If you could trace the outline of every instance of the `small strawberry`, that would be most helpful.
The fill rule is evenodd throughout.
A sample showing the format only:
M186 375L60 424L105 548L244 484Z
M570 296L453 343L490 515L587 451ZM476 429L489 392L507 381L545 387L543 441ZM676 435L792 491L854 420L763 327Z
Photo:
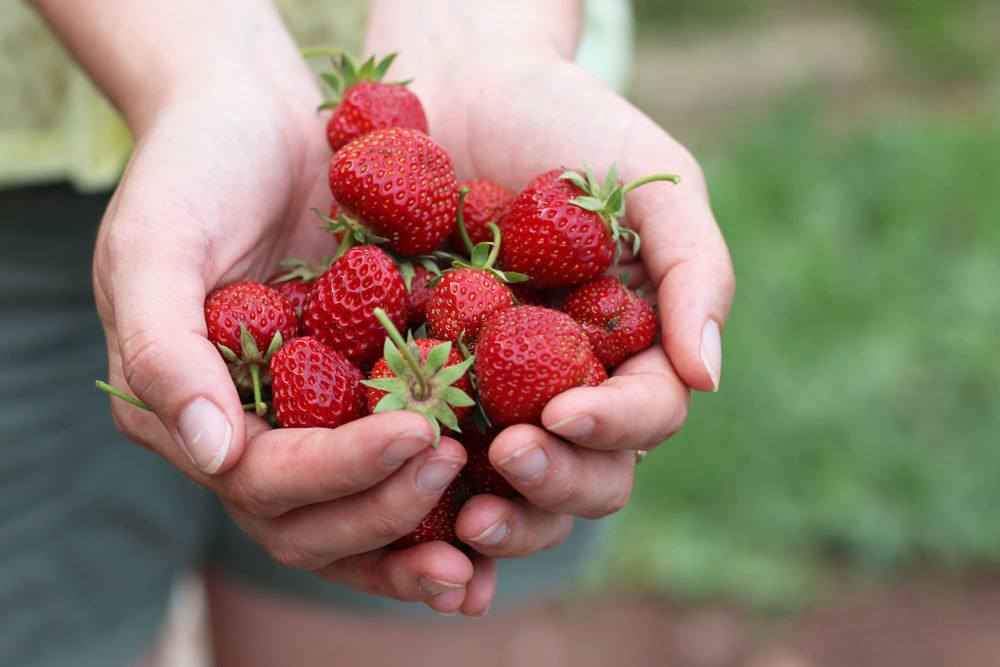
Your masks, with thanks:
M480 327L487 317L494 313L514 305L514 296L505 283L528 280L528 276L513 272L503 272L494 267L501 245L500 229L492 221L486 225L492 235L493 241L480 243L470 249L470 263L459 261L453 263L455 269L445 272L443 276L432 283L433 289L427 305L427 319L429 332L436 337L456 342L460 340L471 348L475 346ZM464 229L463 201L467 191L464 187L460 194L457 223L459 230Z
M583 326L591 342L596 357L608 368L614 368L628 357L645 349L653 342L657 329L657 319L651 306L637 294L626 287L619 279L609 276L603 276L576 288L567 297L563 310Z
M374 365L369 379L362 382L367 388L368 410L373 413L404 409L426 416L435 429L435 446L440 438L441 424L454 431L460 431L458 421L466 416L474 402L470 395L473 386L466 372L474 361L473 357L466 359L450 343L432 339L404 340L397 329L380 308L374 313L388 334L384 344L384 356Z
M206 297L204 312L209 340L217 346L228 364L232 378L240 390L252 390L257 414L263 416L267 408L261 397L261 387L270 381L267 371L269 361L284 340L291 340L297 334L298 322L294 309L284 297L271 288L255 282L240 282L217 289Z
M312 337L301 337L283 346L271 359L272 393L273 406L278 423L283 427L290 428L318 427L335 428L365 415L365 393L361 383L364 375L342 355Z
M329 265L329 261L319 264L312 264L296 259L286 259L281 262L282 269L271 275L265 282L269 286L286 298L300 318L315 280Z
M593 355L586 335L580 325L564 313L536 306L522 306L501 311L491 316L482 327L478 341L475 368L481 405L490 419L497 424L538 423L545 404L556 395L571 388L584 385L591 376Z
M464 220L468 241L463 239L461 231L457 229L452 236L451 244L456 251L463 253L468 251L469 247L491 239L491 233L486 224L492 222L499 225L502 218L508 211L515 194L506 188L490 180L483 179L462 183L460 187L469 191L464 203Z
M458 197L458 185L452 161L442 148L425 134L417 130L402 128L391 128L372 132L350 142L336 153L330 165L328 185L343 211L330 231L351 231L346 240L355 241L360 230L366 230L374 241L383 240L392 252L406 256L429 254L438 248L454 229Z
M625 215L624 196L637 187L656 180L667 180L676 183L680 178L673 175L653 175L622 186L618 182L616 169L613 165L603 183L598 182L590 170L586 168L586 178L577 171L555 169L536 177L512 202L510 210L501 223L505 241L501 254L501 265L508 269L531 274L533 287L555 287L576 285L601 275L611 266L620 239L631 236L634 251L638 252L639 238L633 231L621 225L619 219Z
M529 287L523 284L511 284L509 287L514 295L518 305L530 305L546 307L551 306L548 294L543 290Z
M458 541L455 531L455 523L461 508L468 496L461 478L457 478L447 488L431 511L425 516L414 530L390 544L388 548L395 549L402 548L420 543L439 540L457 545Z
M484 433L479 430L475 424L469 424L463 430L461 441L467 452L468 458L467 462L461 473L461 477L465 483L470 495L491 494L506 498L511 498L519 494L493 466L489 460L488 455L489 447L501 429L491 427Z
M327 124L326 133L331 149L335 152L352 140L374 130L395 127L413 128L428 133L427 119L422 104L415 94L407 88L405 82L384 83L382 80L397 54L393 53L376 63L375 56L370 57L359 68L349 56L341 52L330 57L334 70L320 75L332 90L333 98L320 105L320 109L334 109Z
M400 268L409 296L408 321L408 326L411 330L415 330L425 323L427 319L427 303L430 298L432 291L429 283L440 274L440 270L433 264L433 270L425 264L416 264L404 263Z
M353 247L336 260L315 282L302 316L302 327L306 334L313 336L342 354L361 369L370 368L380 354L385 336L384 329L373 314L374 308L382 308L397 327L406 326L408 299L402 277L388 255L379 248L372 246Z

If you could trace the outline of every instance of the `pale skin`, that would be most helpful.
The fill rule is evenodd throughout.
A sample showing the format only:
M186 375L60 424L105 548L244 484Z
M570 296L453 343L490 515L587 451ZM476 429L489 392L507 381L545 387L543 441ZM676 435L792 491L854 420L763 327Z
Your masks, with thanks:
M153 450L220 497L236 521L278 561L375 595L425 603L441 613L484 614L496 587L493 559L524 557L565 540L574 516L600 518L625 506L631 492L636 449L653 449L683 425L691 390L717 390L721 371L721 331L735 289L729 255L711 212L701 171L687 151L645 116L571 62L581 19L578 3L375 0L366 40L370 53L401 52L389 77L408 78L425 105L432 135L450 152L461 178L487 177L516 189L552 166L588 164L602 174L615 161L625 181L661 171L681 174L681 184L653 183L628 195L628 223L643 236L642 251L626 267L634 286L644 285L658 303L663 333L661 342L623 364L604 386L567 391L547 404L540 427L521 425L504 430L490 448L490 459L525 498L517 502L481 495L462 508L456 532L481 555L472 558L440 542L389 552L380 547L411 530L466 461L463 448L449 437L432 450L430 427L409 412L372 416L340 428L269 430L261 420L244 413L220 355L205 338L202 304L207 293L221 284L266 277L282 257L318 258L330 247L309 209L331 202L324 175L331 154L323 138L323 118L313 113L320 94L273 7L262 0L79 3L68 0L35 0L54 30L122 113L136 137L136 149L102 223L94 258L94 289L108 341L110 383L130 390L154 409L151 415L116 400L111 405L118 426L133 440ZM340 634L332 625L313 639L290 641L260 618L295 618L295 602L274 603L230 582L212 583L213 607L227 614L216 619L218 664L266 664L265 646L289 656L367 642L394 626L381 621ZM319 612L302 608L303 626Z

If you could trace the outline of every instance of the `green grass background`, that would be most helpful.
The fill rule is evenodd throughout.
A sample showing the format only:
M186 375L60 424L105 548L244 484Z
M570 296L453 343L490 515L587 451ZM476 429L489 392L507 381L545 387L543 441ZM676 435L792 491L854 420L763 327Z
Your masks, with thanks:
M639 471L635 493L601 569L604 579L690 598L725 598L767 607L795 606L822 591L832 575L887 576L930 567L956 571L1000 564L1000 96L995 94L977 109L952 114L912 104L837 119L823 91L798 91L753 120L740 119L693 148L704 164L716 212L732 251L738 279L738 294L724 338L723 390L717 395L695 397L685 430L648 457ZM901 66L913 72L909 53L900 53Z

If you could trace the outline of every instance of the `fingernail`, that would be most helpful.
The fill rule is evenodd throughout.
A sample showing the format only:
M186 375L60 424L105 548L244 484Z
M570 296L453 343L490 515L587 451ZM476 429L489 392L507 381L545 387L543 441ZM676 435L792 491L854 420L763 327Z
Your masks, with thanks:
M414 433L408 433L391 443L384 449L382 457L385 465L393 468L398 467L406 461L430 445L431 441L422 434Z
M587 415L575 415L564 419L548 427L547 430L569 439L584 439L590 436L596 428L596 423L594 419Z
M436 596L449 591L459 590L464 588L465 584L453 583L425 576L419 576L417 582L417 587L423 592L432 596Z
M490 610L490 606L488 605L481 613L476 615L476 617L482 617L486 616L489 612Z
M493 546L498 544L506 538L509 532L509 528L507 523L504 519L500 519L480 534L469 540L484 546Z
M223 413L213 402L203 397L198 397L189 403L182 411L178 423L178 428L183 449L192 462L200 469L210 475L218 471L226 457L232 441L233 429Z
M437 494L444 490L457 474L462 464L462 460L456 457L448 456L438 456L429 459L423 463L416 475L416 485L419 490L429 495Z
M529 481L541 475L548 465L548 459L542 447L536 442L515 452L499 462L499 466L521 481Z
M454 611L441 611L432 607L438 614L445 616L455 616L458 612L458 608L464 601L466 592L464 586L460 589L447 591L439 595L434 598L436 605L446 608L455 607Z
M721 335L718 323L713 319L709 319L706 323L703 330L700 355L703 365L710 376L713 384L713 391L718 391L720 382L722 357L721 344Z

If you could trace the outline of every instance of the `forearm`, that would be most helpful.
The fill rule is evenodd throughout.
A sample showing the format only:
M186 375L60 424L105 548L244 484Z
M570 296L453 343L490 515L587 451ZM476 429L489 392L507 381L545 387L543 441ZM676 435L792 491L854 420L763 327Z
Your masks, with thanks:
M277 85L289 80L288 69L303 70L295 48L271 3L264 0L155 0L140 2L129 0L105 0L101 2L80 2L76 0L32 0L34 4L66 47L124 116L135 133L145 127L161 107L216 86L223 90L253 84L252 77L271 79Z

